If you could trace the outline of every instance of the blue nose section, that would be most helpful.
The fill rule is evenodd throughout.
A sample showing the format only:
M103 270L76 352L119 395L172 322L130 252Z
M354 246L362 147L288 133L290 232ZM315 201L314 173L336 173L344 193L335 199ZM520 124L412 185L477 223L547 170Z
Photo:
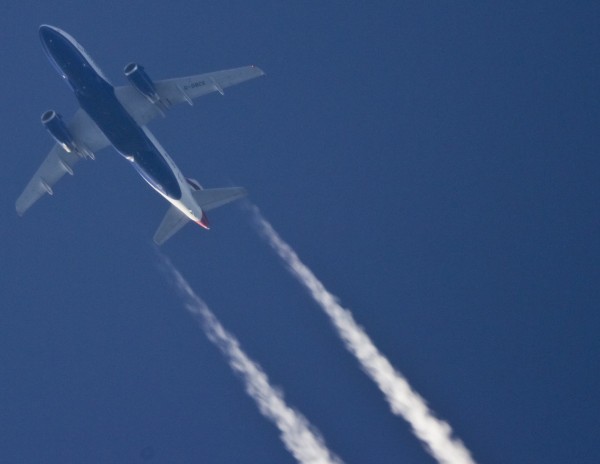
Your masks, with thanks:
M61 34L58 29L48 25L41 25L39 29L39 36L46 54L50 57L60 48L65 48L61 46L64 44L65 40Z
M59 63L63 61L64 56L68 55L67 50L72 47L68 47L68 42L62 34L60 30L50 25L41 25L39 28L39 34L43 47L45 53L51 63L58 73L65 77L65 74Z
M39 27L39 31L40 39L44 44L48 44L50 41L51 43L53 39L56 39L59 34L58 33L54 27L47 25L42 25Z
M67 33L56 27L44 24L39 27L39 34L43 47L44 51L52 65L61 76L68 79L71 86L83 76L82 72L86 66L87 62L78 45Z

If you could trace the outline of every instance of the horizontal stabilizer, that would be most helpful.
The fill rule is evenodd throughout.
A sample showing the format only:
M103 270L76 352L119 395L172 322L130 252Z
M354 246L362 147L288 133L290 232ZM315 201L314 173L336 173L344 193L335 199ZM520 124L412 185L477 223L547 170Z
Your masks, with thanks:
M153 240L157 245L161 245L165 242L183 227L186 223L190 221L188 217L182 213L179 209L172 205L167 212L155 234Z
M205 211L209 211L216 208L243 197L247 195L246 189L239 187L233 187L231 188L222 188L199 190L192 192L194 198L198 205Z

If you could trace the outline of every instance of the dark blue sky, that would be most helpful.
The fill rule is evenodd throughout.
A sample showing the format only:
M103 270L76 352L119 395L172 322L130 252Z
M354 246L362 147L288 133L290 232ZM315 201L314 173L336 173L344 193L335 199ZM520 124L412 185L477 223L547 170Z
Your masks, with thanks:
M7 2L1 20L3 161L0 224L1 299L0 358L0 462L109 462L295 462L281 445L276 428L262 417L216 349L207 341L159 270L150 240L168 205L115 153L107 150L94 162L79 163L75 177L66 178L21 219L14 212L14 201L53 144L38 119L50 107L69 118L77 108L75 98L45 58L36 31L41 23L57 25L75 36L116 86L126 83L121 69L132 60L141 63L156 80L256 63L268 76L175 110L149 127L183 170L209 188L238 183L330 291L339 296L382 351L440 417L448 421L478 462L598 462L600 250L600 131L600 4L593 2L498 2L494 5L429 2L354 4L343 2L125 2L109 0L92 5L76 2ZM343 347L327 319L255 232L248 214L237 205L213 212L210 233L189 225L162 248L194 288L287 397L321 432L330 448L348 463L433 462L403 420L392 415L378 390Z

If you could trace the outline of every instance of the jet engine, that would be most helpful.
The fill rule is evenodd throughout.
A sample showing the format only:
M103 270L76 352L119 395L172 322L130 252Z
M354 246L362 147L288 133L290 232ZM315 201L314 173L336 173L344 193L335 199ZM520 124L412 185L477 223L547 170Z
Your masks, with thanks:
M124 73L127 78L135 89L139 92L149 101L153 104L159 103L160 97L155 88L154 84L141 65L134 63L128 63L124 69Z
M78 151L76 143L70 131L69 131L60 114L52 110L50 110L43 113L41 117L41 121L45 128L62 148L69 153Z
M76 142L72 134L67 127L63 120L61 115L53 110L48 110L42 114L41 121L44 126L56 141L66 152L76 154L83 158L95 159L94 153L89 150L86 146Z

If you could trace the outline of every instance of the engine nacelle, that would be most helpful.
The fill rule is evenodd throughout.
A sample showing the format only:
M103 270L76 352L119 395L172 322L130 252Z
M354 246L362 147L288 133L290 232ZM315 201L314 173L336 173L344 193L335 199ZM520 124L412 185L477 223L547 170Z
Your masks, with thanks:
M135 89L139 92L149 101L154 104L159 102L160 98L155 88L154 84L141 65L134 63L130 63L124 67L124 74Z
M67 153L78 152L77 145L73 137L63 120L60 114L52 110L42 113L41 120L42 124L55 140Z

